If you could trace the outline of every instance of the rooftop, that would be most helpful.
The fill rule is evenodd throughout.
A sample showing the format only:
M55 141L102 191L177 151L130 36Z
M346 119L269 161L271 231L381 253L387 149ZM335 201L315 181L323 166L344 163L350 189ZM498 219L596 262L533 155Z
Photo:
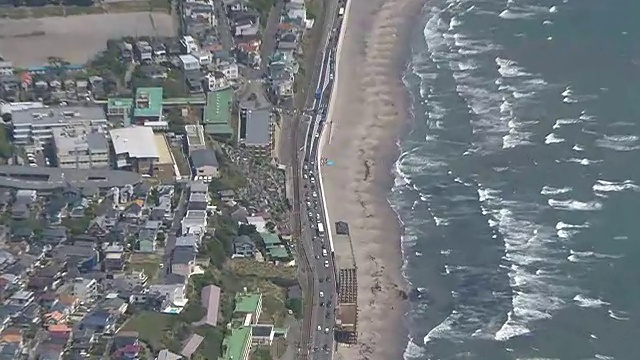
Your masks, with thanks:
M251 333L251 328L247 326L243 326L238 328L232 329L231 335L225 338L224 342L226 346L226 350L222 359L227 360L233 360L242 359L243 353L245 348L250 341Z
M15 126L20 125L42 124L40 125L72 123L79 121L91 121L106 120L106 116L101 106L90 106L86 107L76 106L65 106L63 107L52 107L40 109L30 109L14 111L12 114L12 122Z
M214 151L209 149L199 149L191 152L191 159L194 167L199 168L205 166L218 167L218 161L216 155Z
M208 93L206 104L203 114L203 124L228 124L231 116L231 108L233 97L233 90L231 89L222 90Z
M185 126L185 131L186 131L189 148L191 150L195 148L205 146L204 134L204 130L202 125L196 125L190 124Z
M197 334L192 334L186 341L184 346L181 351L182 356L190 357L198 348L204 339L203 337Z
M116 129L111 129L110 134L116 154L128 154L129 157L136 158L159 158L159 154L154 137L153 131L150 127L138 126L131 127L128 127Z
M219 309L221 289L217 286L213 285L208 285L202 289L201 295L202 303L206 309L206 313L205 317L202 322L212 326L216 326L217 325Z
M0 187L24 189L49 190L63 188L70 186L81 188L88 186L103 188L122 187L129 184L133 185L141 181L141 176L135 172L104 169L69 169L45 167L32 167L22 166L0 165Z
M56 128L53 132L53 136L57 152L64 154L93 151L108 152L109 148L108 142L104 133L98 129L86 127L66 127L64 128Z
M247 112L246 125L246 131L245 144L248 146L256 145L261 146L269 145L271 142L271 131L270 127L271 123L271 117L269 109L261 109L259 110L250 110Z
M259 305L261 301L262 295L261 293L237 293L235 297L235 304L234 313L257 313Z
M129 98L109 98L108 100L107 107L110 108L119 108L128 109L132 108L133 104L133 99Z
M134 113L134 117L160 117L162 114L162 109L163 89L160 87L141 87L136 90Z
M205 125L205 133L213 135L231 135L233 134L233 130L228 124L222 123L220 124L209 124Z
M261 232L260 235L266 247L281 244L281 240L279 238L277 234L270 233L266 232Z

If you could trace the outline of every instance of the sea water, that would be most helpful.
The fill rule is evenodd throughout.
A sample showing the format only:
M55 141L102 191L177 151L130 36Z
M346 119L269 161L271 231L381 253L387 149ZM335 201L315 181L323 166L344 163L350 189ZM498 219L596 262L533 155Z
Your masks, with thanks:
M419 33L414 37L405 82L413 97L414 120L408 133L400 138L401 155L396 164L396 180L390 199L405 228L402 241L405 264L403 271L413 287L424 289L424 296L413 301L406 319L410 332L405 359L640 359L640 285L640 132L640 0L428 0L425 6Z

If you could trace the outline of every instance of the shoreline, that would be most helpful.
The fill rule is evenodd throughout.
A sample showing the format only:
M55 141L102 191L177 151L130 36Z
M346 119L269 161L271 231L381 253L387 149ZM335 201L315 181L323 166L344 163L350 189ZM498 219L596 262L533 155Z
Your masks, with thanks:
M349 223L358 279L358 343L350 347L340 346L337 354L338 358L382 360L401 358L407 345L408 333L404 318L409 306L406 296L408 283L403 273L404 259L401 247L402 227L398 215L391 206L389 199L395 178L394 165L400 155L399 138L413 121L411 93L402 80L409 54L407 50L414 26L412 19L419 14L424 4L422 0L348 0L351 2L342 45L337 66L336 83L329 115L330 136L324 136L322 156L333 161L333 165L321 167L330 222L345 221ZM337 263L344 254L336 253Z

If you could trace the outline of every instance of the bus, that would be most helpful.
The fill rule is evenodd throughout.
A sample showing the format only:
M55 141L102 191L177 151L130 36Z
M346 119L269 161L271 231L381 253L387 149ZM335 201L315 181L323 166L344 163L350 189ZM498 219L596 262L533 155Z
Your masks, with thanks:
M323 234L324 236L324 228L323 224L319 222L317 225L317 229L318 235L322 236Z

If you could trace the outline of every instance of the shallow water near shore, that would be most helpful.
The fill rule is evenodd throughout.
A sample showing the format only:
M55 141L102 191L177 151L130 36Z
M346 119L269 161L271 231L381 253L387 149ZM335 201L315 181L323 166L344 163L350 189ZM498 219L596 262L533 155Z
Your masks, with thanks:
M426 3L420 29L413 38L405 82L414 98L414 119L410 132L401 137L395 184L389 200L403 223L404 274L414 287L423 289L426 296L413 302L407 319L410 335L404 358L414 359L636 359L640 344L635 339L640 321L640 290L637 285L640 223L635 217L640 211L640 170L637 165L640 154L640 82L640 27L635 25L640 2L630 0L604 1L541 0L469 1L437 0Z

